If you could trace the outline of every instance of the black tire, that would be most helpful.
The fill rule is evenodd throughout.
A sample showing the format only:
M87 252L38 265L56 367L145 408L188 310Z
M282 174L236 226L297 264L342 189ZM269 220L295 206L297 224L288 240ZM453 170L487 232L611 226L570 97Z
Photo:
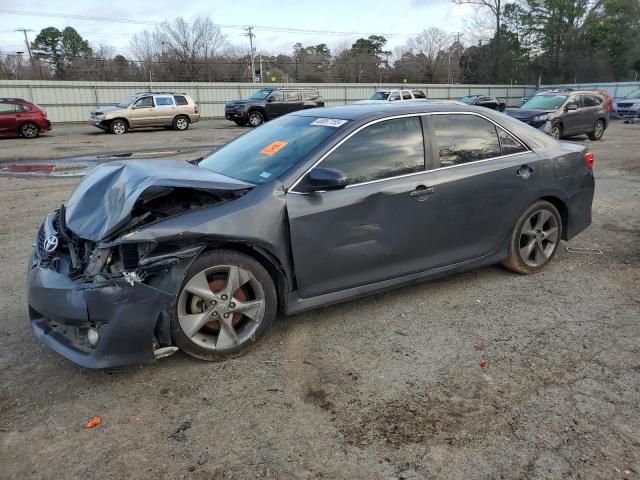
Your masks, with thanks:
M562 138L563 134L562 129L562 125L558 123L558 124L553 125L552 128L551 135L554 139L559 140Z
M188 117L183 115L179 115L174 118L173 123L173 128L174 130L183 131L187 130L189 128L190 122Z
M111 122L109 126L109 132L113 134L120 135L127 133L128 129L128 125L126 121L120 119L116 119Z
M264 116L260 111L254 110L249 112L248 123L249 126L253 127L257 127L264 123Z
M548 201L540 200L534 203L523 213L514 226L509 245L507 259L503 262L503 266L517 273L526 274L532 274L541 271L554 257L560 245L563 232L562 219L556 207ZM533 249L529 249L529 254L535 256L540 253L541 263L537 265L528 254L527 259L523 253L533 243ZM548 214L548 218L538 231L531 222L544 220ZM555 237L552 242L549 238L542 238L555 227L556 229ZM539 217L534 216L539 212L548 212ZM533 235L524 232L531 230Z
M247 125L247 122L243 120L234 120L234 124L235 122L237 126L244 127Z
M270 275L261 264L249 256L232 250L214 250L204 253L195 260L187 272L178 296L171 321L172 338L177 346L191 356L200 359L208 361L219 361L243 355L259 340L274 322L277 310L277 297L274 283ZM256 282L264 299L261 318L255 330L249 330L248 336L236 345L229 348L218 349L217 339L206 343L208 333L212 332L208 323L199 328L196 333L189 337L181 325L179 318L182 309L187 305L193 305L193 295L185 290L188 284L202 273L215 268L224 268L228 266L238 267L244 273L248 272L252 277L251 282ZM238 335L237 339L242 339L243 329L235 331L236 313L232 313L229 321L234 324L234 332ZM228 299L223 311L227 311L226 306L232 306L238 290ZM246 317L245 329L251 325L250 317ZM213 281L205 274L210 289ZM239 315L243 318L238 325L242 325L244 314ZM205 309L216 310L208 305ZM221 322L216 321L222 331ZM215 317L207 317L209 322ZM193 315L193 311L184 313ZM202 345L211 345L208 349ZM261 295L255 294L257 300ZM221 301L218 307L223 306ZM198 296L194 297L199 300Z
M591 141L597 141L601 139L604 133L605 127L604 121L600 119L598 120L597 120L594 126L594 130L590 133L589 132L588 136Z
M20 128L20 135L25 138L30 139L37 138L40 133L40 129L36 124L29 122L23 124Z

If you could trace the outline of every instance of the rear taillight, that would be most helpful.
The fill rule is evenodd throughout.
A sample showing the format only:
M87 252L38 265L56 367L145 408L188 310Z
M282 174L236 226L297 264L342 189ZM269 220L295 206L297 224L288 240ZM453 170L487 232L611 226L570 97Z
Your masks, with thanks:
M47 113L44 111L39 111L38 113L40 117L45 118L47 117Z
M595 158L593 152L585 152L584 156L584 160L590 170L593 170Z
M199 108L197 104L194 107L194 113L197 114L199 113Z

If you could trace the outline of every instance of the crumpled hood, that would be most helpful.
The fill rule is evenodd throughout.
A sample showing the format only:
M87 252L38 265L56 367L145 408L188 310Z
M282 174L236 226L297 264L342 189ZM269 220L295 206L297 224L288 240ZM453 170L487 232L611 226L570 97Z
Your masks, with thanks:
M106 106L104 107L99 107L94 110L90 111L91 115L97 115L106 114L117 111L120 111L127 110L116 106Z
M553 111L538 109L531 109L511 108L507 108L504 113L514 118L521 120L526 120L534 117L540 115L550 113Z
M97 241L107 238L121 228L130 220L132 210L137 200L144 191L151 187L183 187L211 191L230 191L252 188L253 185L218 174L184 161L170 160L143 160L141 161L121 161L102 164L86 175L73 192L66 207L66 227L78 236L86 240Z

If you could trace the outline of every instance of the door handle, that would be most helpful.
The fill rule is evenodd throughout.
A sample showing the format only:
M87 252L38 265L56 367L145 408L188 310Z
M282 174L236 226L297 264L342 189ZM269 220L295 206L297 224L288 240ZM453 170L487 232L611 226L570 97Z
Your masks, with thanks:
M427 187L423 185L419 185L415 190L410 192L409 195L411 197L421 199L426 199L426 197L434 193L435 193L435 188L431 187Z
M527 165L523 165L517 170L517 175L524 179L528 179L534 171L535 170L531 167Z

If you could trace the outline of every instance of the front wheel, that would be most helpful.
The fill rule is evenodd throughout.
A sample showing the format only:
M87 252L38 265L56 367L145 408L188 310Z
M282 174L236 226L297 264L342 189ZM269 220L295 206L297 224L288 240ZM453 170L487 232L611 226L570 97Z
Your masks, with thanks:
M20 133L24 138L31 139L35 138L39 136L40 130L38 126L33 123L26 123L22 125L20 129Z
M541 270L549 263L556 253L562 236L562 223L560 215L555 206L548 202L540 200L536 202L527 209L519 219L514 228L509 246L508 257L503 263L505 267L515 272L525 274L535 273Z
M249 117L248 121L250 126L253 127L257 127L263 123L264 121L264 116L258 111L253 111L249 113Z
M113 134L120 135L122 135L126 133L128 129L128 126L126 122L122 120L117 119L117 120L112 121L109 127L109 131Z
M594 128L593 132L588 135L590 140L595 141L597 141L601 139L603 135L605 128L604 122L602 120L598 120L595 125Z
M562 135L562 128L560 124L557 124L552 127L551 135L554 139L559 140L561 139Z
M222 360L243 354L261 337L274 321L277 307L277 300L274 282L263 266L251 257L234 251L218 250L202 254L192 265L185 276L171 323L172 336L177 346L193 357L210 361Z

